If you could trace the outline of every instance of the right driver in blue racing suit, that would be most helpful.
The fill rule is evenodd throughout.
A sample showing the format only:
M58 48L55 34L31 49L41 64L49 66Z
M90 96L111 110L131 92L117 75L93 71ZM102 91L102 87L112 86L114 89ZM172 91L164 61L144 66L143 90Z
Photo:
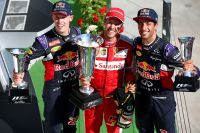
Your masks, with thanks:
M138 11L137 17L133 18L138 24L138 28L140 37L135 38L134 43L134 49L136 58L137 72L137 92L135 96L136 125L140 133L154 133L154 127L158 133L175 133L175 117L176 105L174 97L173 88L173 82L171 78L173 74L175 67L183 67L188 69L195 70L193 74L196 74L196 69L190 60L184 64L183 64L181 60L181 54L178 49L170 43L165 41L157 36L157 26L158 16L156 12L152 9L148 8L144 8Z

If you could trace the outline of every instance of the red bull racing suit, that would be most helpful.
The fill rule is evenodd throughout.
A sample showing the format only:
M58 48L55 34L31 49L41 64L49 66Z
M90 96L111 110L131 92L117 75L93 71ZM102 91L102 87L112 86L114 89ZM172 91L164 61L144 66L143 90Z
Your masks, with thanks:
M78 82L79 74L78 69L79 61L78 46L74 44L73 39L76 36L80 34L80 30L78 28L72 27L70 31L69 35L64 37L60 35L53 29L49 31L43 35L37 37L34 43L27 53L26 64L26 70L31 65L38 59L42 59L43 64L45 69L45 73L44 80L45 78L43 93L44 106L45 128L45 132L50 133L61 133L61 127L63 122L63 128L65 132L76 133L76 121L79 115L79 109L74 106L73 104L68 101L68 92L73 88L79 88L79 80Z
M137 91L135 99L136 101L135 109L136 117L136 124L138 129L140 133L154 133L154 126L156 129L157 133L175 133L175 110L176 105L174 97L173 88L173 84L172 77L175 67L182 67L181 59L181 55L178 48L158 37L156 39L153 43L148 46L143 45L141 38L137 37L134 41L134 49L136 57L137 71Z
M116 126L117 120L117 114L116 112L117 106L114 101L112 97L112 96L118 88L123 86L123 82L125 78L126 81L132 81L135 77L133 71L132 65L133 57L133 53L132 49L133 49L130 39L121 35L118 37L118 41L115 43L111 43L106 41L101 45L97 51L97 54L93 73L93 77L91 81L91 86L96 90L100 92L100 94L103 98L103 102L101 105L85 110L85 117L86 133L98 133L100 132L100 128L102 124L103 118L104 118L108 133L118 133L120 132L120 128Z

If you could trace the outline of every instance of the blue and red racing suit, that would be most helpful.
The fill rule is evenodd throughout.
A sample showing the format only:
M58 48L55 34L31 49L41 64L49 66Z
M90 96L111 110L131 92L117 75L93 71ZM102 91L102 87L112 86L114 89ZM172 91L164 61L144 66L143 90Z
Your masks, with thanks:
M136 57L137 73L137 91L135 99L136 103L135 107L136 119L136 124L138 129L140 133L154 133L154 126L158 133L175 133L175 115L176 105L173 92L173 83L172 78L174 71L175 67L182 67L181 58L181 54L178 49L178 48L158 37L156 39L153 43L148 46L143 45L141 37L137 37L134 41L134 49Z
M79 55L78 46L73 42L73 38L80 34L80 30L78 28L72 27L68 36L61 36L53 29L49 31L43 35L37 37L31 48L27 51L26 70L33 64L34 64L36 60L42 59L43 64L45 69L45 74L44 79L45 79L43 91L44 109L45 125L45 129L47 133L60 133L62 128L61 127L63 122L63 128L65 132L76 133L76 121L79 115L79 109L74 106L73 104L68 101L68 92L73 88L79 88L79 79L78 81L79 75Z

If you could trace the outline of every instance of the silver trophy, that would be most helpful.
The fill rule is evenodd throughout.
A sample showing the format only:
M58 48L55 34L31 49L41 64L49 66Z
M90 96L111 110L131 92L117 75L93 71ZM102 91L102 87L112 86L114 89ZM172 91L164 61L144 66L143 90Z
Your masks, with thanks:
M184 71L179 71L179 73L176 77L175 75L174 89L178 91L184 91L193 92L199 89L199 79L198 75L194 75L192 72L192 70L182 70ZM182 61L186 61L190 60L192 56L192 52L193 44L195 38L193 37L180 37L178 38L180 45L180 49L182 60Z
M190 60L192 56L192 52L193 44L195 38L193 37L180 37L178 38L180 45L180 49L183 62L184 61ZM192 72L189 70L183 72L184 74L184 76L191 77L192 77Z
M79 46L80 54L81 74L82 75L90 82L91 81L91 77L93 73L93 69L95 60L96 52L98 46L103 43L103 39L99 36L97 36L89 34L82 34L76 38L76 42ZM87 87L81 87L79 90L83 93L90 95L94 90L91 86Z
M20 82L13 82L11 88L9 92L9 101L12 103L26 103L30 102L29 90L28 87L28 82L27 82L23 80ZM24 72L24 68L25 58L24 53L25 55L25 50L21 49L16 49L18 48L10 50L10 52L13 56L14 72L19 74Z
M103 38L97 35L85 34L84 34L77 36L75 39L75 43L78 45L80 53L80 71L81 75L85 77L88 81L89 82L91 81L91 77L93 73L93 69L95 61L96 53L97 48L103 43ZM94 90L91 86L87 86L89 87L80 87L79 90L75 89L72 89L73 97L72 95L71 101L80 108L83 109L84 109L99 105L102 101L102 99L99 93L95 91Z

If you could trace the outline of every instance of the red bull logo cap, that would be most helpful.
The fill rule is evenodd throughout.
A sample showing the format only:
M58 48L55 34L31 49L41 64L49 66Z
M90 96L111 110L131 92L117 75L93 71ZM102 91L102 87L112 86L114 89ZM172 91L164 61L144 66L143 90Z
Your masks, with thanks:
M114 17L118 19L123 23L124 23L125 18L124 11L122 9L118 8L110 8L107 13L106 15L106 19L113 17Z
M67 16L68 15L72 15L73 14L72 10L70 6L67 2L63 1L59 1L55 3L52 8L52 14L62 14Z
M137 22L140 20L148 21L152 21L156 23L157 23L158 19L158 16L156 12L155 11L155 10L148 8L142 8L144 9L140 9L138 12L137 17L134 17L133 20L135 20Z

